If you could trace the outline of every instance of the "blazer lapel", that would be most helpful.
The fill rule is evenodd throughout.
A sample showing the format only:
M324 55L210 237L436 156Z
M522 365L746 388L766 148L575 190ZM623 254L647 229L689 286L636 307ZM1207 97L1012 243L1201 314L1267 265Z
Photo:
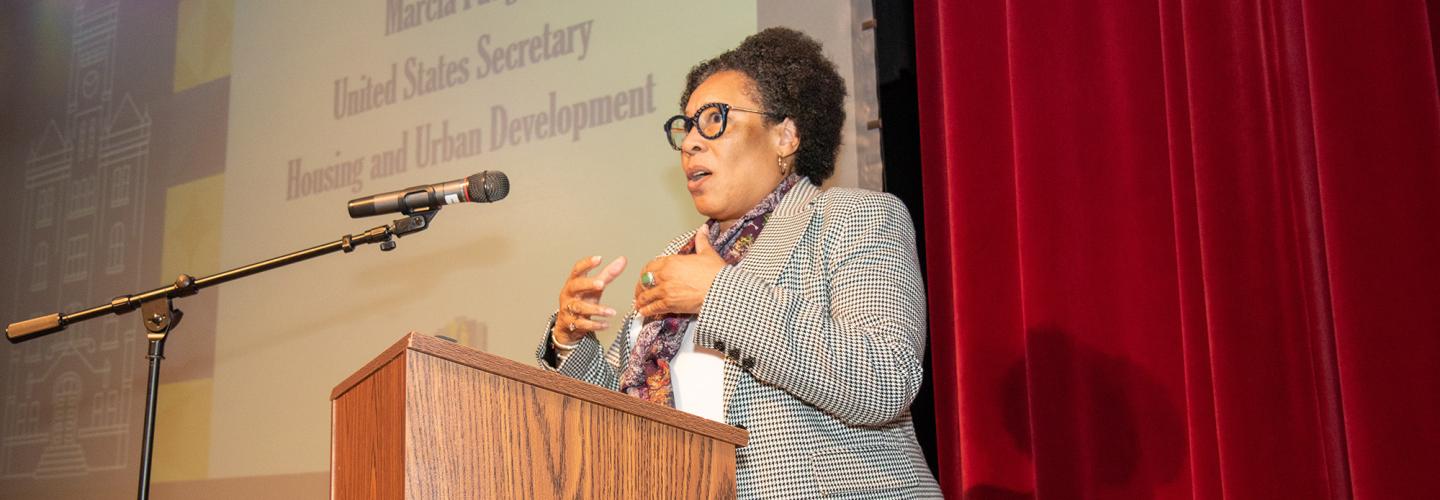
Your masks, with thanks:
M787 265L796 243L803 234L811 218L812 201L820 193L819 189L807 180L802 180L795 185L772 214L759 236L737 266L767 282L775 282L783 268ZM733 359L724 364L723 411L727 421L731 420L730 413L735 392L743 370L738 361Z
M811 219L812 206L811 202L821 191L807 180L802 179L791 190L772 214L757 239L741 261L739 267L768 282L775 283L781 271L788 263L796 243L803 234Z

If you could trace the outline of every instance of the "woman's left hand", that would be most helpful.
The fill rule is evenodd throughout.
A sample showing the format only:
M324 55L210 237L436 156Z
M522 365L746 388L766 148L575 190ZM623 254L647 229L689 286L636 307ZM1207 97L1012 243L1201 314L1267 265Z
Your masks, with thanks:
M642 317L650 317L665 314L697 314L716 276L726 263L711 245L707 225L702 225L695 234L696 253L689 255L675 255L658 257L644 266L641 273L642 281L635 286L635 307ZM645 272L653 273L653 286L646 287L643 282Z

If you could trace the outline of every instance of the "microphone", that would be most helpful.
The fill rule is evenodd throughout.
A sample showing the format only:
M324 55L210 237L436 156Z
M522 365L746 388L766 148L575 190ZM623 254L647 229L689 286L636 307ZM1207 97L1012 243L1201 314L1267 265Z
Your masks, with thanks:
M466 178L441 183L411 187L407 189L359 198L349 201L348 206L349 215L353 218L358 218L387 213L400 212L408 213L414 210L426 208L437 208L443 205L464 202L488 203L503 199L508 195L509 187L508 177L501 171L484 171Z

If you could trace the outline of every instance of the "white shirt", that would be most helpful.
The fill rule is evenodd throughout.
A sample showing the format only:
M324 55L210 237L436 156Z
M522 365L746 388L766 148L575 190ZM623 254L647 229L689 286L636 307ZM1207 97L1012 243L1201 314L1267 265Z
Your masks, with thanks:
M672 395L676 409L719 422L725 423L723 399L724 382L723 378L724 362L723 354L716 350L705 347L696 348L694 340L697 322L691 321L684 333L678 350L671 364ZM643 325L638 317L627 327L629 346L634 346Z

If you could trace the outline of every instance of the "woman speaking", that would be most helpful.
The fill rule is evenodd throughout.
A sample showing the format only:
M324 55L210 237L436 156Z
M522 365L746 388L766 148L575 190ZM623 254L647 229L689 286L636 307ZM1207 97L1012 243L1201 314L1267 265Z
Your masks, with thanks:
M818 189L833 172L844 120L844 83L815 40L791 29L771 28L746 38L740 46L692 68L680 101L684 111L663 124L669 144L679 152L688 191L706 223L674 240L660 256L646 264L634 289L634 309L618 323L622 329L604 356L593 332L607 328L617 312L600 304L598 299L627 263L622 256L592 275L602 262L598 256L577 261L560 291L558 309L538 353L541 365L566 375L748 430L750 445L736 450L737 487L740 497L937 497L941 494L926 465L914 433L909 407L921 384L925 329L924 292L917 262L912 225L904 206L891 195L847 188Z

